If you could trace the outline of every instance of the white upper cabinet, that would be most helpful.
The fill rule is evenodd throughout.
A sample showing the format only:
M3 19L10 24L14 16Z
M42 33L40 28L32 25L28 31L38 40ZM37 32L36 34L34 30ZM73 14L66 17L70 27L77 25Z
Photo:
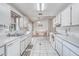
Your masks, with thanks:
M27 25L29 22L27 17L24 17L24 27L27 27Z
M72 7L72 25L79 25L79 4L77 3L75 4L73 4Z
M0 24L6 25L6 26L10 24L10 13L9 6L8 6L5 4L0 4Z
M53 22L53 27L57 26L56 25L56 18L54 18L52 22Z
M52 22L53 26L53 32L55 32L56 28L56 17L55 17Z
M70 24L70 6L68 7L63 11L61 15L61 19L62 21L61 22L62 26L69 26Z
M24 26L24 21L23 17L21 17L19 23L20 21L20 28L21 30Z
M20 43L19 39L17 39L13 41L8 43L7 45L6 43L6 55L9 56L20 56Z
M60 24L61 22L61 17L60 19L61 15L59 13L56 17L56 24Z

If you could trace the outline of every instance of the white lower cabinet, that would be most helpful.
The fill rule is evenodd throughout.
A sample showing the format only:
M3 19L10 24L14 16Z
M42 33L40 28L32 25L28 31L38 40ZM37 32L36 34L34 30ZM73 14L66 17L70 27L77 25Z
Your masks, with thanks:
M65 45L65 47L63 47L63 52L64 53L65 50L68 49L67 54L70 50L71 52L72 53L68 53L73 56L74 55L79 55L79 48L67 42L63 41L63 46ZM63 54L63 55L64 55L65 54Z
M17 40L11 42L7 44L6 45L6 55L9 56L19 56L20 54L20 42L17 38Z
M55 37L55 43L56 41L55 45L56 43L56 49L59 55L62 56L63 46L62 41L59 37Z
M74 3L72 6L72 25L79 25L79 3Z
M56 41L55 45L56 44L55 50L56 49L60 56L78 56L79 54L79 48L78 48L71 44L62 39L58 37L55 37L55 43Z
M24 51L24 47L25 43L24 45L24 40L20 42L20 50L21 56Z
M62 56L62 50L63 52L62 47L62 43L60 41L56 40L56 49L60 56Z
M22 56L23 51L24 52L28 45L31 41L31 36L27 36L26 38L26 36L21 39L23 39L20 43L20 53Z
M63 56L76 56L74 53L65 46L63 46Z
M0 56L5 56L3 55L10 56L18 56L22 55L22 54L25 50L30 42L31 42L32 37L31 33L30 35L26 36L28 35L22 36L22 38L18 38L13 40L14 41L11 41L5 44L4 46L0 47Z
M0 47L0 56L4 56L5 55L4 50L4 46L2 47Z

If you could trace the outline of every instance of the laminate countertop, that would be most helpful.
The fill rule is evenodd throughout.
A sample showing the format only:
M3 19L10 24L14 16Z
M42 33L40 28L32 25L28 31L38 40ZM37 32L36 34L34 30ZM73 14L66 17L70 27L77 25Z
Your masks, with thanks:
M54 36L57 36L61 38L61 39L71 43L72 44L73 44L78 47L79 47L79 38L74 36L75 35L70 35L66 36L68 35L57 34Z
M0 37L0 47L3 46L8 43L14 40L19 39L21 41L22 40L21 37L22 39L25 35L26 37L31 33L27 33L21 36L9 37L5 35L1 36Z
M16 39L17 38L19 37L11 37L3 36L1 37L0 38L0 46L2 46Z

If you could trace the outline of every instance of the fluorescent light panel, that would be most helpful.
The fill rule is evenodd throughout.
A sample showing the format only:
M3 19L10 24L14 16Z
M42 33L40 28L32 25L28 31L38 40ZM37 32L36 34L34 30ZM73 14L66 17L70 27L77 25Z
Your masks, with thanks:
M42 7L41 9L43 12L45 5L43 2L41 6Z
M40 11L40 3L37 3L37 10Z
M37 10L39 11L43 11L45 7L45 4L43 3L37 3Z

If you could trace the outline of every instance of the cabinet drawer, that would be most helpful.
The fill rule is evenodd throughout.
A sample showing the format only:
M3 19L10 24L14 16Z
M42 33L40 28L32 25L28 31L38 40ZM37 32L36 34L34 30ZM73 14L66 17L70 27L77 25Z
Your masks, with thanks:
M76 56L74 53L65 46L63 46L63 56Z
M4 55L4 47L0 47L0 56Z
M79 55L79 48L78 48L75 46L71 44L64 41L63 44L69 48L71 50L77 55Z

